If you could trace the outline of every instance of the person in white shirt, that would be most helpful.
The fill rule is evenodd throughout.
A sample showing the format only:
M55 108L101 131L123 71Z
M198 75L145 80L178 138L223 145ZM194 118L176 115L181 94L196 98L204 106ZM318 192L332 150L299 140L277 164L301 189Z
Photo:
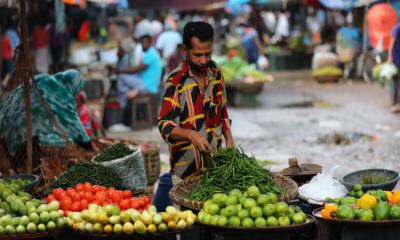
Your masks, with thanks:
M178 45L182 43L182 38L181 34L176 31L168 24L166 24L165 27L165 31L159 35L159 36L156 42L156 47L160 52L162 56L162 58L167 59L175 52Z

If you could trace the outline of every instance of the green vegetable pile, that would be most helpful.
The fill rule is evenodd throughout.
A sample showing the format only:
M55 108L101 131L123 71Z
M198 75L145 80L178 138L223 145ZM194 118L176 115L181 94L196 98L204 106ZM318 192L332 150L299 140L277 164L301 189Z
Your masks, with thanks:
M320 77L335 76L339 77L343 75L343 71L340 68L331 66L326 66L328 67L324 67L316 69L312 71L312 76L316 77Z
M128 147L121 143L119 143L110 146L106 148L97 156L94 159L95 162L104 162L120 158L124 157L133 153L134 151L128 148Z
M122 180L112 169L96 164L88 162L80 161L71 167L65 172L55 181L51 184L49 192L53 189L60 188L65 189L69 187L75 187L79 183L83 183L88 182L94 185L99 185L107 187L113 187L117 189L122 189Z
M10 179L7 181L8 183L16 185L21 187L27 185L31 184L32 182L33 181L29 179L25 179L18 178L14 179Z
M261 78L265 76L265 73L261 71L257 70L256 66L253 64L249 64L240 57L236 56L237 57L233 57L230 61L226 61L219 63L219 66L221 70L225 80L227 82L235 80L239 80L247 76L250 77L257 78Z
M204 201L211 198L216 193L223 193L228 194L233 189L238 189L241 191L246 191L248 187L253 186L253 185L259 188L261 193L265 194L269 193L273 193L280 195L284 192L276 184L270 171L258 165L255 158L246 155L237 149L226 149L212 155L209 167L201 177L199 183L195 189L187 195L187 198L198 201Z
M391 180L392 180L392 178L384 176L380 176L372 174L367 174L360 179L359 184L379 184L387 182Z

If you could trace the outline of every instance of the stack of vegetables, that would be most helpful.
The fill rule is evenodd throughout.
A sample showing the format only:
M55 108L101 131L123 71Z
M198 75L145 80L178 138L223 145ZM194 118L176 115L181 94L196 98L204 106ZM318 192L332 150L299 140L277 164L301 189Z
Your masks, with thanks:
M64 221L63 212L59 210L59 204L56 202L48 204L44 204L41 200L35 199L29 194L21 190L19 183L21 181L14 181L18 184L13 183L9 184L0 179L0 237L5 234L9 235L40 232L53 231L64 227Z
M80 212L87 209L91 203L101 206L109 204L114 204L125 210L130 209L134 209L142 211L148 208L150 205L151 200L149 196L139 197L132 197L132 192L128 190L122 191L117 190L113 187L107 188L105 186L95 185L88 182L78 184L73 188L69 187L65 190L58 188L53 190L51 194L47 196L47 202L58 201L60 204L60 208L65 212L63 213L67 216L69 212Z
M68 217L68 223L75 231L93 234L121 234L130 235L135 233L144 235L145 234L150 234L170 232L184 230L193 226L196 216L190 210L182 212L171 206L166 207L166 212L158 213L156 208L154 206L150 206L147 210L141 212L134 209L122 210L114 204L110 204L103 207L94 204L90 204L88 209L81 212L70 213Z
M312 76L315 77L341 77L343 74L343 70L335 66L327 66L319 68L313 70L312 72Z
M112 187L118 189L122 189L122 181L119 175L114 172L111 168L88 162L80 161L68 169L67 171L60 175L58 179L54 181L50 187L50 191L58 188L67 189L68 187L75 188L77 184L82 183L88 182L92 184L107 187Z
M356 184L348 197L332 199L327 199L324 208L321 212L322 218L327 219L350 220L368 221L395 220L400 220L400 191L396 191L393 193L389 191L377 190L371 190L364 193L360 184Z
M231 190L228 195L221 193L217 193L204 203L203 208L198 215L199 221L203 223L221 226L240 227L245 227L249 228L254 227L261 227L288 226L292 224L301 224L307 222L307 216L296 206L288 206L288 204L284 202L277 202L277 197L274 193L265 194L261 194L259 188L255 186L251 186L244 192L242 192L238 189Z
M201 177L197 187L186 196L190 199L198 201L205 201L212 198L214 193L223 193L228 194L233 189L238 189L241 191L246 191L248 187L253 186L253 185L259 188L260 192L264 194L273 193L278 195L282 194L282 190L276 184L270 171L260 166L254 157L248 156L239 150L231 148L229 149L225 149L214 154L210 160L209 166L208 168Z
M255 81L261 80L267 76L264 72L257 70L256 65L254 64L249 64L239 56L235 56L237 57L233 57L230 61L226 60L219 62L218 64L222 72L225 81L228 82L235 80L242 80L240 81L246 80L246 82Z

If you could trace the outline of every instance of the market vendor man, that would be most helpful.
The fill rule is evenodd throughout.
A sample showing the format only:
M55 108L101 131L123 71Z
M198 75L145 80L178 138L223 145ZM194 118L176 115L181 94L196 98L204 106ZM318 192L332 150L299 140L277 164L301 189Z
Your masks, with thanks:
M202 153L218 149L222 147L222 140L225 139L226 147L234 147L234 143L230 129L231 122L228 116L226 101L226 95L222 73L211 59L214 31L210 24L203 22L190 22L185 25L183 32L183 42L185 50L186 58L177 68L170 73L164 84L164 94L162 100L161 109L158 121L159 130L164 140L169 144L170 156L171 173L183 179L200 173L202 161Z

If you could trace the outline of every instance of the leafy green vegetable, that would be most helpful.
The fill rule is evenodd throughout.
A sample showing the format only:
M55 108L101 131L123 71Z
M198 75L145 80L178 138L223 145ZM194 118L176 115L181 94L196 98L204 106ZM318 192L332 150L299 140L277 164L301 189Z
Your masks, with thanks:
M65 172L56 180L51 184L49 191L56 188L61 188L65 189L69 187L75 187L79 183L91 182L94 185L100 185L108 187L113 187L117 189L122 189L122 180L112 169L96 164L88 162L80 161L71 167Z
M384 176L381 176L373 174L369 174L365 175L360 179L359 184L379 184L387 182L391 180L392 180L392 178Z
M237 149L226 149L212 155L209 167L201 177L199 183L195 189L186 196L190 199L200 201L204 201L211 198L214 193L221 192L228 194L230 190L236 188L244 192L250 186L254 185L258 187L262 193L274 193L280 195L284 191L277 186L270 171L258 165L256 160L254 157L250 157Z
M326 67L320 68L313 70L312 75L312 76L317 77L335 76L337 76L339 77L343 75L343 71L339 68L337 67L330 66Z
M130 149L122 143L118 143L110 146L106 148L97 156L94 159L95 162L104 162L120 158L124 157L133 153L134 151Z

